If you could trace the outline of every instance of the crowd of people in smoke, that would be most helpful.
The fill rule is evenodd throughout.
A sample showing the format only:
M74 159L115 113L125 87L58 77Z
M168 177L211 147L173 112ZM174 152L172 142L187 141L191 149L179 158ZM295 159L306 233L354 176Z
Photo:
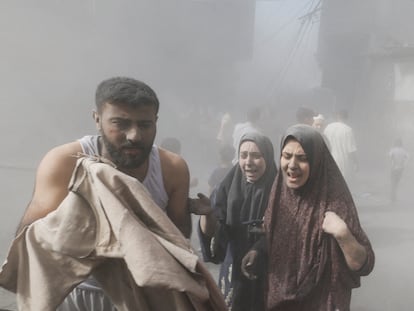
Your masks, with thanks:
M96 90L96 106L92 117L98 133L56 147L46 153L37 170L33 196L20 222L5 265L0 273L0 286L17 293L18 308L30 310L172 310L326 311L349 310L352 289L360 286L360 277L370 274L374 266L375 256L369 240L361 226L351 192L347 184L348 172L357 169L355 158L356 146L351 127L345 123L344 112L337 114L342 118L327 124L324 116L305 107L298 107L295 121L286 127L280 137L268 132L261 122L262 110L256 106L247 112L245 121L235 122L229 113L224 114L216 138L216 149L221 161L208 178L208 186L193 199L189 194L189 188L197 186L198 179L190 180L191 170L181 152L181 142L175 138L164 139L158 147L155 143L160 102L150 86L134 78L116 77L101 81ZM397 186L403 151L400 145L389 152L397 171L394 180ZM204 262L220 263L220 273L216 283ZM202 256L198 257L189 239L195 233L200 241ZM197 217L196 227L192 229L192 217ZM280 138L278 146L273 142Z

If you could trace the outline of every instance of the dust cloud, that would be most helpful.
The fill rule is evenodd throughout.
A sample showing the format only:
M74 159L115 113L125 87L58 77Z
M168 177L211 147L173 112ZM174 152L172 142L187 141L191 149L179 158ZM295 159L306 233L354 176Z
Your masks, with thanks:
M359 170L351 187L359 210L361 222L372 242L377 258L376 267L371 275L362 279L362 287L353 291L352 311L411 310L414 303L411 275L413 271L414 243L413 211L410 194L413 183L414 129L414 26L412 19L414 2L406 0L330 1L308 0L224 0L116 1L78 0L0 1L0 40L1 44L0 73L2 121L0 127L3 144L0 160L2 206L0 252L4 259L18 223L31 197L36 167L46 151L53 147L96 132L92 118L95 88L100 81L112 76L130 76L146 82L155 89L161 103L156 144L166 137L174 136L182 142L182 155L188 163L191 173L199 182L191 191L191 195L208 191L207 178L218 162L216 139L222 116L228 112L234 123L245 121L247 109L261 106L263 128L278 150L279 138L286 127L296 122L295 113L298 107L304 106L324 115L328 123L333 121L335 109L346 108L358 143ZM411 156L402 177L396 203L389 200L389 150L395 137L400 137ZM1 294L0 308L14 305L9 296Z

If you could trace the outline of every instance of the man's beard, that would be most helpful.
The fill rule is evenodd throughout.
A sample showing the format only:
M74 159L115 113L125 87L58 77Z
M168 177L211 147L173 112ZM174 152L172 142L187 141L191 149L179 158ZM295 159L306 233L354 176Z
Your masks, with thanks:
M104 133L101 133L103 142L110 157L110 159L117 167L127 169L132 169L140 167L147 160L152 149L152 144L147 146L142 143L134 143L127 141L117 148L114 144L112 144ZM122 151L129 149L127 148L140 149L141 153L137 155L130 155Z

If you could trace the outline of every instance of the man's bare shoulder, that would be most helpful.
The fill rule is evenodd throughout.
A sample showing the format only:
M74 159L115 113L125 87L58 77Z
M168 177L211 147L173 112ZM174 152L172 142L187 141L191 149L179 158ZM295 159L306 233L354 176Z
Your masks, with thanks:
M81 144L77 141L67 143L53 148L47 152L39 164L38 171L48 171L53 170L56 172L66 172L71 173L75 165L77 160L76 155L82 151Z
M159 152L160 160L162 167L166 170L175 172L185 170L188 170L186 161L179 155L162 148L158 148Z
M68 192L68 185L76 164L77 159L74 155L81 151L81 147L79 142L72 142L54 148L47 152L41 161L37 169L35 185L33 195L19 226L18 232L23 227L46 215L57 208Z
M77 153L78 153L82 152L82 148L80 142L78 141L71 141L73 142L66 143L55 147L50 150L49 153L52 153L64 155L68 154L69 155L75 155L76 157Z
M185 160L179 155L169 151L162 148L158 148L159 152L164 182L167 187L173 183L180 182L188 182L189 176L189 172L187 164Z

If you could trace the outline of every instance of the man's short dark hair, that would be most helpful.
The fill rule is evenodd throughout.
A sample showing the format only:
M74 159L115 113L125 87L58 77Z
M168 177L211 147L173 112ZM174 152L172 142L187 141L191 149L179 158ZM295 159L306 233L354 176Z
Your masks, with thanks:
M98 85L95 96L95 102L97 110L100 111L104 103L119 104L126 104L134 107L144 105L153 105L157 114L159 109L159 101L153 89L143 82L129 77L114 77L103 81Z
M298 108L296 112L296 118L298 123L308 123L312 121L313 121L313 117L315 116L315 112L312 109L305 107L302 106Z

